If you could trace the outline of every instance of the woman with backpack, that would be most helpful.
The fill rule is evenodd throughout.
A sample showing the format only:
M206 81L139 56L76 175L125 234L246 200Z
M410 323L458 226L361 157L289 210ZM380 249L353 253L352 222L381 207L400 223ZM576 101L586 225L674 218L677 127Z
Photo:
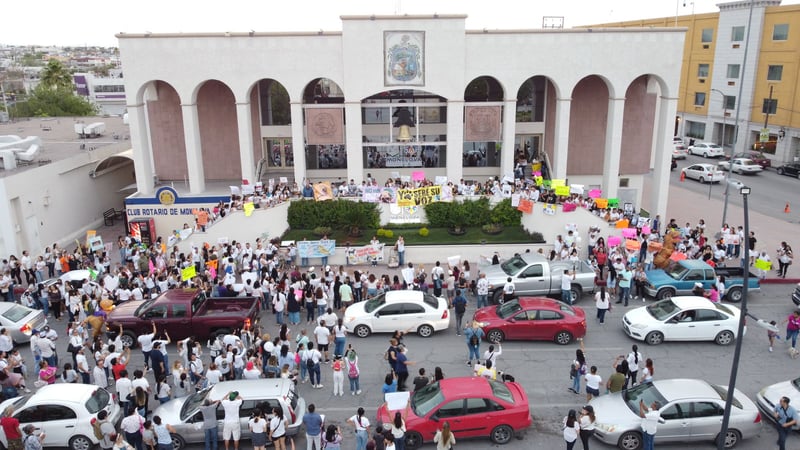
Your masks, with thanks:
M345 364L341 355L335 355L333 363L331 365L333 373L333 395L336 396L336 395L343 396L343 388L344 376Z
M350 385L351 395L360 395L361 393L359 379L360 371L358 365L358 357L356 352L350 345L346 353L345 364Z
M586 361L584 353L582 349L577 349L575 359L572 364L570 372L570 378L572 379L573 385L568 389L576 394L580 394L580 381L582 377L586 374Z

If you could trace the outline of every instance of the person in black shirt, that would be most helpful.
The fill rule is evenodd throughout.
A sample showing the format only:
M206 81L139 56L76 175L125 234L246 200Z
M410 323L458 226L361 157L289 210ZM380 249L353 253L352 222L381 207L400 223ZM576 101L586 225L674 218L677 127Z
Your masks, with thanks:
M425 368L420 368L418 372L420 374L414 378L413 383L414 387L414 391L418 391L429 383L429 378L425 374Z

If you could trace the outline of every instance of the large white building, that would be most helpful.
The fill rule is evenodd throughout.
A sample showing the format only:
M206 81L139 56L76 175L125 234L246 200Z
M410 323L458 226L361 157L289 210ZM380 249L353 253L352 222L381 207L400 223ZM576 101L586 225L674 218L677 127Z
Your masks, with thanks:
M154 194L156 180L184 184L182 195L208 198L216 186L285 176L294 180L353 179L359 184L369 173L382 184L389 176L423 170L428 178L436 176L481 181L489 176L510 174L518 157L530 161L548 155L552 177L602 189L604 196L632 202L661 215L665 212L671 147L685 28L614 29L466 30L464 15L433 16L343 16L342 31L282 33L118 34L136 171L139 204L158 201ZM652 198L642 199L643 179L653 168Z

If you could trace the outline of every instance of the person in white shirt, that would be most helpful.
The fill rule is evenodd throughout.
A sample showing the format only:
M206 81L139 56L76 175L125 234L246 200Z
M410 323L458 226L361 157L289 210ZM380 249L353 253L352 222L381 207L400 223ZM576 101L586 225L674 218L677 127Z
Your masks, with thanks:
M92 374L93 384L100 387L104 388L108 388L108 378L103 367L104 363L104 359L100 358L102 359L97 360L97 364L95 366L92 370Z
M497 368L496 361L497 357L502 354L502 347L498 341L496 350L494 344L489 345L488 350L484 351L483 357L484 361L491 361L493 367Z
M329 363L330 362L328 350L329 350L330 331L325 320L320 320L319 325L314 329L314 333L316 340L317 346L322 353L324 353L325 363Z
M503 287L503 302L507 302L512 300L515 292L515 286L513 282L511 277L508 277L506 282Z
M205 377L206 383L204 387L209 387L215 385L220 382L223 376L222 372L219 369L217 363L211 363L211 364L206 372Z
M153 350L153 341L157 332L156 328L155 321L152 321L152 332L147 334L143 334L138 337L137 340L141 348L142 353L144 357L144 362L145 366L149 368L151 351Z
M234 444L234 449L237 450L241 432L241 428L239 415L239 410L244 400L237 391L227 393L221 403L224 410L223 435L223 439L225 444L226 450L229 448L229 442L232 437Z
M587 402L591 400L594 397L598 397L600 394L600 386L602 381L602 377L597 374L597 367L593 365L590 369L590 372L584 375L584 378L586 386Z
M485 276L485 273L481 273L477 282L476 281L477 303L477 308L479 309L483 307L488 306L489 283Z

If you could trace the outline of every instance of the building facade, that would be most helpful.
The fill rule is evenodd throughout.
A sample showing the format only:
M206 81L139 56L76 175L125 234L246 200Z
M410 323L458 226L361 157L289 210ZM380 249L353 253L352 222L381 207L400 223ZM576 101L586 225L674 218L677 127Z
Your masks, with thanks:
M510 175L517 161L548 160L551 176L603 190L605 196L631 202L663 214L666 208L672 132L678 101L681 51L684 47L684 29L466 30L464 16L342 16L342 32L298 33L118 34L124 73L125 90L137 176L138 197L153 197L156 180L184 182L190 195L204 195L215 182L285 178L297 180L363 180L372 175L381 184L390 177L424 171L426 177L445 176L455 181ZM652 198L642 199L642 185L653 167Z
M775 164L800 159L800 87L800 5L781 5L780 0L744 0L719 4L719 13L714 13L633 21L599 25L621 27L683 27L687 29L684 47L679 99L675 124L675 135L689 139L709 141L724 145L727 151L736 153L752 149L761 149ZM739 109L739 127L735 127L737 106Z

